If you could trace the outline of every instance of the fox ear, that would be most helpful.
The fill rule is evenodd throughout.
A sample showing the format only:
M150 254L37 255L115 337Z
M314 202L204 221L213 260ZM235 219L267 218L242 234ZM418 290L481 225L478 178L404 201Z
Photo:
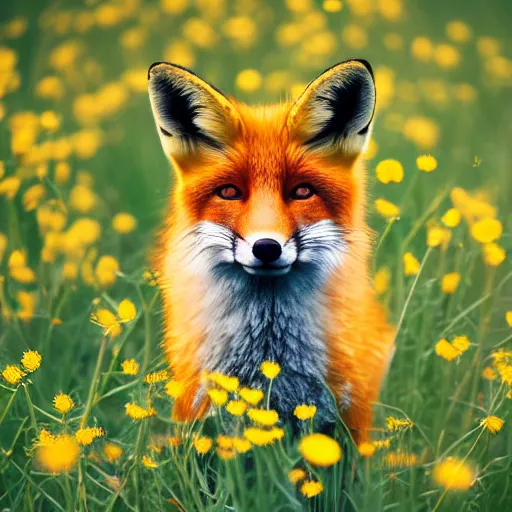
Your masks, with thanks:
M375 106L375 87L371 66L365 60L349 60L336 65L324 72L311 82L293 106L288 116L287 123L291 135L301 143L312 149L328 154L340 153L346 156L356 156L364 150L370 135Z
M240 125L240 117L232 103L220 92L188 70L177 65L158 61L150 67L148 73L148 86L151 106L162 146L167 157L177 159L205 151L222 150L234 136Z

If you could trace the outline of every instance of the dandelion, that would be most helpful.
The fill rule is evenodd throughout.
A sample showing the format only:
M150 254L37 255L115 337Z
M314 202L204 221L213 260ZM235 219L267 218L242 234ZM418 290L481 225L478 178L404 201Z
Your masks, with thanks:
M36 458L37 464L45 470L57 474L71 470L76 466L80 453L80 447L76 440L73 436L62 434L55 438L53 442L46 443L38 446L36 453Z
M299 419L302 420L306 420L310 419L314 417L317 411L317 409L315 405L309 405L303 404L296 407L293 414Z
M343 4L341 0L324 0L322 6L325 11L331 13L333 13L341 11L343 7Z
M414 426L414 423L408 419L403 419L390 416L386 418L386 427L389 431L396 432L404 432L410 429Z
M53 407L60 413L64 415L70 411L74 406L74 402L69 395L61 393L54 396L53 401Z
M382 267L375 273L374 280L374 286L375 290L378 295L383 295L387 290L389 286L389 282L391 278L391 274L388 267Z
M431 172L436 169L438 164L436 158L430 155L422 155L417 157L416 162L417 168L422 171L427 172Z
M120 271L120 266L117 260L113 256L103 255L99 260L96 267L95 273L98 283L102 287L110 287L115 283L116 279L116 273Z
M417 259L411 252L408 252L403 255L404 273L407 276L412 276L418 274L420 267L420 263Z
M134 304L128 299L124 299L118 306L118 315L122 322L129 322L135 319L137 312Z
M243 400L251 405L256 405L264 398L264 394L261 390L255 389L251 389L246 387L240 388L239 395Z
M271 431L256 427L250 427L245 429L243 434L245 439L249 441L254 445L259 446L263 446L271 444L276 440L276 432Z
M439 226L433 226L427 229L427 246L432 247L436 247L440 246L445 247L449 244L452 236L450 230Z
M311 498L320 494L323 490L323 485L318 481L309 480L302 483L300 488L300 492L307 498Z
M443 487L447 490L464 491L470 488L475 476L474 472L470 465L461 460L451 457L436 464L433 473L433 478L435 482Z
M219 372L209 373L208 378L209 380L214 383L226 390L230 392L234 392L238 389L239 385L239 381L237 377L225 375Z
M37 444L38 445L45 445L54 443L56 439L54 435L50 433L47 429L43 428L42 428L39 434L39 440Z
M33 372L37 370L40 366L42 360L42 356L36 351L31 350L24 352L21 362L21 363L26 371Z
M277 412L273 410L261 409L256 409L252 408L248 410L248 415L251 420L262 425L267 426L272 426L279 421L279 417Z
M176 399L178 398L183 394L184 390L184 386L183 382L179 381L173 379L166 383L165 387L164 387L166 394L172 398Z
M375 453L376 447L373 443L366 442L362 442L358 447L359 454L363 457L370 457Z
M438 356L450 361L460 356L461 352L444 338L437 342L435 347L435 351Z
M249 451L252 447L252 445L250 441L246 439L242 438L234 438L233 441L233 447L237 453L245 453Z
M41 127L46 131L52 133L58 130L60 126L61 122L61 118L56 112L52 111L46 111L41 114L39 119Z
M125 212L120 213L116 214L112 221L113 229L117 232L121 234L127 234L132 232L136 229L137 225L137 221L134 216L130 214Z
M150 407L146 409L134 403L127 403L125 406L126 415L135 420L140 420L148 418L156 415L156 411L154 408Z
M404 174L404 170L402 164L398 160L390 159L386 159L379 162L376 168L376 173L377 179L381 182L385 184L392 182L399 183L403 180Z
M509 327L512 327L512 311L507 311L505 317L507 323Z
M504 262L506 257L506 253L504 249L499 245L493 242L484 245L483 247L484 259L485 263L490 266L496 267L500 265Z
M376 211L382 216L388 219L394 218L399 216L400 212L400 208L393 203L387 200L381 198L377 198L374 203Z
M480 425L490 431L494 435L498 433L502 428L505 421L496 416L488 416L480 421Z
M290 470L288 474L288 478L290 482L294 485L295 485L302 480L306 478L307 474L305 470L300 468L295 468L291 470Z
M2 376L9 384L14 385L18 384L22 378L26 375L18 366L14 365L7 365L2 372Z
M134 359L127 359L122 362L121 365L122 370L123 374L130 375L137 375L139 371L139 366L138 362Z
M227 403L226 408L227 412L232 415L235 416L241 416L245 411L247 407L247 405L244 401L238 400L232 400Z
M116 444L107 442L103 449L103 453L107 461L111 463L115 463L120 458L123 453L123 449Z
M488 244L495 241L500 238L503 231L502 223L498 220L493 218L486 218L481 220L480 220L473 224L470 229L470 233L473 239L478 242L482 244Z
M193 443L195 449L198 453L202 455L205 454L212 448L213 442L211 438L206 436L201 436L203 437L195 437Z
M280 373L281 369L278 363L269 361L266 361L261 364L260 369L264 376L267 378L271 380L275 378Z
M239 73L236 77L235 83L237 88L244 92L249 93L253 93L257 91L261 87L263 78L260 72L254 69L245 69Z
M459 225L461 219L461 215L460 211L456 208L451 208L445 213L441 219L442 222L446 227L453 228Z
M227 449L232 449L233 447L234 438L229 436L223 435L219 435L216 440L218 445L222 448Z
M441 289L444 294L451 294L455 293L460 281L461 275L456 272L446 274L442 277L441 284Z
M483 378L487 380L496 380L498 376L496 372L492 367L488 366L487 366L483 369L482 374L482 378Z
M158 464L152 459L148 456L147 455L143 455L142 460L142 464L146 467L152 469L157 468L158 466Z
M223 460L230 460L236 457L236 451L233 449L227 449L219 447L216 450L217 455Z
M468 350L468 349L471 345L471 343L467 337L468 336L457 336L451 342L453 347L457 349L461 353L462 353Z
M87 446L91 444L96 438L105 436L105 430L101 427L88 427L86 428L81 428L75 433L75 437L77 441L80 445Z
M299 443L299 451L304 458L310 463L317 466L329 466L335 464L341 459L342 453L340 445L337 441L326 435L317 433L304 436Z
M169 380L170 376L169 371L167 370L159 370L161 371L154 372L147 374L144 378L144 382L148 384L155 384L161 382L163 382Z
M208 391L208 395L213 403L218 406L222 406L227 402L228 398L228 393L224 390L216 389L212 389Z
M104 336L109 336L112 338L116 337L121 333L122 329L120 324L115 314L109 310L105 308L100 308L91 314L91 321L97 325L101 326L105 329Z

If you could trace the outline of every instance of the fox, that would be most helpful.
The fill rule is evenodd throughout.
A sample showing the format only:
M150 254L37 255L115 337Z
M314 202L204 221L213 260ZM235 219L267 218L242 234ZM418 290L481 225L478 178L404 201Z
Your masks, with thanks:
M367 223L367 193L364 154L372 132L376 98L373 70L366 60L353 59L336 64L312 80L298 98L271 105L251 106L229 97L185 67L167 62L152 63L148 72L149 99L160 142L175 175L166 217L156 244L154 263L158 272L164 315L163 344L174 378L183 384L183 392L174 404L173 419L188 422L205 415L211 408L203 377L206 372L217 372L238 377L241 385L264 390L265 380L259 369L264 360L280 364L281 372L273 381L270 405L283 421L292 421L294 408L300 404L316 404L318 420L329 424L341 417L357 444L371 440L372 411L394 351L394 332L373 290L370 268L373 235Z

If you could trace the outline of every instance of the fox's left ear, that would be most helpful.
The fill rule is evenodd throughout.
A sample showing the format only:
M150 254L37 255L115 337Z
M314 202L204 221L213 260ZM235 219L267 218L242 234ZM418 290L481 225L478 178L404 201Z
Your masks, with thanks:
M370 137L372 119L374 114L376 93L372 70L370 64L363 60L349 60L336 65L324 72L310 83L291 109L287 121L288 128L292 137L308 147L326 154L339 154L349 157L354 157L363 152Z

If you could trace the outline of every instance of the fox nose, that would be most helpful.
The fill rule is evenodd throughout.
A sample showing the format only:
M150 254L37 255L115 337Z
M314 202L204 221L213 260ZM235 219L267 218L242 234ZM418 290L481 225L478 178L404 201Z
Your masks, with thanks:
M271 263L277 260L280 256L282 252L281 246L279 242L273 239L269 238L263 238L256 241L253 245L252 251L254 256L264 263Z

